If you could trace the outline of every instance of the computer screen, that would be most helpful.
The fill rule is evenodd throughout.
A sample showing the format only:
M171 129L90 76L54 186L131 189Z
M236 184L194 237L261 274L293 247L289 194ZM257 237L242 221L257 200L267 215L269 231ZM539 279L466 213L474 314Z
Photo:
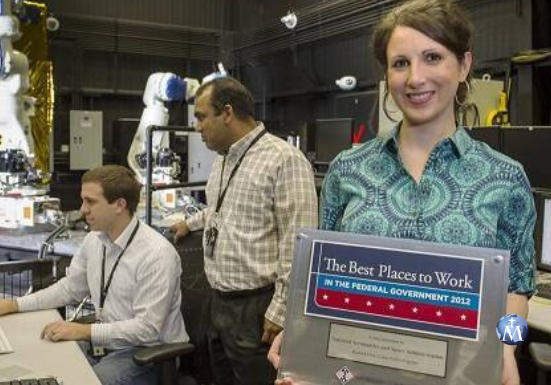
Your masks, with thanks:
M551 271L551 191L535 191L537 214L537 221L535 231L536 261L538 269L549 271Z
M316 151L315 163L328 164L342 151L352 147L354 126L354 119L317 119L315 127L315 153Z
M313 130L312 124L304 121L263 121L266 130L276 136L288 141L290 136L295 138L298 137L299 147L304 154L314 151Z
M501 129L498 127L466 127L467 133L474 139L483 142L487 144L492 148L497 151L501 151L501 142L500 133Z
M502 147L502 152L512 158L520 162L524 168L530 181L531 187L546 188L551 188L551 157L550 145L551 141L551 127L505 127L501 129Z

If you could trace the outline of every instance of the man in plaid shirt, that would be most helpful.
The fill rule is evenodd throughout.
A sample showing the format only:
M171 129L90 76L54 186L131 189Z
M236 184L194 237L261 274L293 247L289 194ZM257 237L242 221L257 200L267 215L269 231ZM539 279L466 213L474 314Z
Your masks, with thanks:
M312 171L309 163L300 151L282 140L266 132L263 123L255 123L253 98L248 90L234 78L221 78L205 84L197 91L195 115L197 119L197 129L208 148L218 153L206 189L208 208L188 219L173 226L176 240L192 231L204 229L205 271L213 291L210 309L210 323L208 337L214 381L215 385L272 384L277 374L265 357L274 337L283 329L289 277L297 228L306 227L317 228L317 199Z

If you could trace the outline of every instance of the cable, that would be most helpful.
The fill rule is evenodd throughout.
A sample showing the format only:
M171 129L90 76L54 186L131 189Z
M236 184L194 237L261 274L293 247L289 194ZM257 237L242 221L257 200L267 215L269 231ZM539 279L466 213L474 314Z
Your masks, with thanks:
M6 73L4 73L5 69L4 58L4 49L3 47L4 43L0 38L0 79L4 79L7 75L7 71Z
M42 242L41 247L38 254L38 259L44 259L46 255L48 249L52 246L56 239L60 236L66 231L68 230L68 227L63 224L59 226L49 235L48 235L46 239Z
M539 50L534 50L522 51L514 54L511 58L511 62L516 65L520 65L531 64L546 60L551 58L551 49L543 49Z
M74 322L78 317L79 313L83 310L83 308L91 299L91 295L87 295L79 304L75 310L73 314L69 319L68 321L70 322Z
M7 74L4 74L5 68L4 59L5 61L4 55L4 51L6 51L4 47L4 42L0 37L0 78L4 79ZM4 15L3 2L3 0L0 0L0 17L6 16L8 15Z

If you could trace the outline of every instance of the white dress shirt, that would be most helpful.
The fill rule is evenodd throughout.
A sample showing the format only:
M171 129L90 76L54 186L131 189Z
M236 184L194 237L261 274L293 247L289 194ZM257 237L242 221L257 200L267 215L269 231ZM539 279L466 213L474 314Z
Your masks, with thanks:
M122 256L113 276L103 309L103 322L93 324L91 330L93 344L112 349L189 341L180 309L181 299L180 278L182 270L179 255L172 245L163 236L141 221L137 233ZM97 311L100 301L100 287L103 253L103 246L106 250L105 275L104 281L106 285L116 259L125 247L138 221L134 216L126 228L113 243L103 232L92 232L86 236L81 246L73 257L67 276L52 286L25 297L17 299L19 311L27 311L60 307L73 303L77 303L90 294L94 305Z

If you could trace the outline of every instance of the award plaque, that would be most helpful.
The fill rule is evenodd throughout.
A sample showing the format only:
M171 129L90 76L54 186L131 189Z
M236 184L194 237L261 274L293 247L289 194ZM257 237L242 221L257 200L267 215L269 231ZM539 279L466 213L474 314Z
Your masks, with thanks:
M289 376L301 385L307 384L448 385L500 385L504 346L495 333L496 322L505 314L508 282L509 251L501 250L313 230L299 230L291 276L279 377Z

